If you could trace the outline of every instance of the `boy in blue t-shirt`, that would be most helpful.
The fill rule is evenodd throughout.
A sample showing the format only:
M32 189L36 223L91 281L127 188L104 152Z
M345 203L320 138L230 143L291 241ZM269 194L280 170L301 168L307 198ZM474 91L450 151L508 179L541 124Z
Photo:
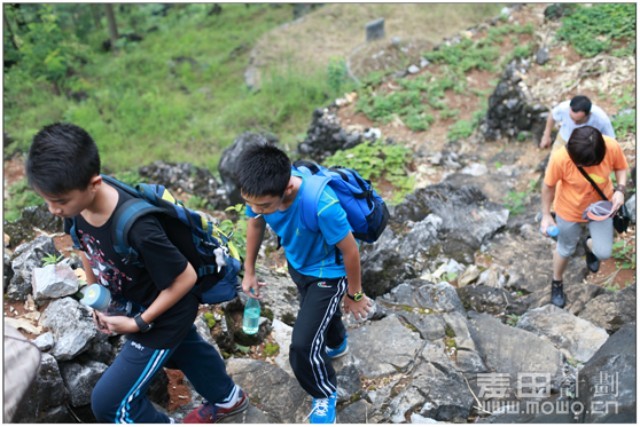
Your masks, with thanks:
M247 246L244 277L242 285L244 292L253 297L260 298L259 288L265 284L258 283L255 271L256 260L267 223L279 237L287 258L289 272L299 291L300 307L293 330L290 351L290 364L300 384L314 398L310 418L311 423L335 423L337 377L330 360L347 352L347 334L341 319L340 304L342 300L345 314L352 313L357 319L366 317L372 303L362 292L359 249L344 211L332 189L326 186L317 205L319 232L309 231L303 226L300 194L305 192L305 176L292 170L290 160L284 152L272 145L260 145L249 148L242 154L237 172L242 196L247 204L246 213L250 217L247 229Z
M103 181L100 171L100 156L95 142L85 130L72 124L56 123L45 127L34 136L26 164L26 173L30 185L46 202L51 213L65 220L65 228L68 233L72 217L76 220L77 233L80 237L81 257L88 283L100 283L112 293L145 309L133 317L122 315L107 315L94 310L94 319L99 330L106 333L126 334L127 339L113 362L97 382L91 394L91 409L99 423L174 423L173 419L156 409L147 397L147 392L155 375L166 366L180 369L206 401L183 419L184 423L213 423L248 409L249 397L227 374L223 360L215 348L198 334L193 323L197 315L199 302L191 291L198 279L194 268L168 237L158 218L147 214L134 222L128 236L144 265L140 267L126 262L115 252L113 237L113 213L133 197Z

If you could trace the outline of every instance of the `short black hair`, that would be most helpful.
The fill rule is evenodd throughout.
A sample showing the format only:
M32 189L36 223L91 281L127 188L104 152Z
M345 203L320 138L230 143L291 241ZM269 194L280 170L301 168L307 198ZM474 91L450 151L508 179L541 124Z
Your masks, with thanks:
M27 178L30 186L47 195L58 195L67 193L74 190L85 190L93 177L100 174L100 158L97 146L89 134L83 129L76 125L65 123L55 123L42 128L34 137L28 155L25 166Z
M252 197L273 196L282 197L290 180L291 172L291 162L288 156L284 152L274 145L270 144L259 144L250 147L243 151L237 164L236 176L240 186L241 193Z
M594 127L588 126L584 126L574 129L567 144L567 150L570 157L577 166L592 166L600 164L604 158L606 153L606 147L604 139L600 131Z
M583 112L587 115L589 114L592 106L592 103L589 98L583 95L576 95L570 102L570 107L573 112Z

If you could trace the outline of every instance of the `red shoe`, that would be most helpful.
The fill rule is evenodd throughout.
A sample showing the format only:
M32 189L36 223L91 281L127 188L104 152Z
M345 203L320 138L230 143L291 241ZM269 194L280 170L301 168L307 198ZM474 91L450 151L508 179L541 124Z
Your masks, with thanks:
M216 423L222 419L239 413L247 409L249 402L247 394L241 389L235 404L228 408L223 408L217 405L206 402L201 405L192 411L183 419L182 423Z

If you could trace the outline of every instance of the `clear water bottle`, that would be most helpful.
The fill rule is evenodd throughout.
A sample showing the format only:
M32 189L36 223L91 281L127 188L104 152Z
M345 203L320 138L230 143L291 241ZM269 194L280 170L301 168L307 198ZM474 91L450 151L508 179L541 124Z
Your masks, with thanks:
M248 335L254 335L258 332L259 328L260 310L260 303L257 299L253 298L249 298L246 304L244 309L243 322L242 328L244 333Z

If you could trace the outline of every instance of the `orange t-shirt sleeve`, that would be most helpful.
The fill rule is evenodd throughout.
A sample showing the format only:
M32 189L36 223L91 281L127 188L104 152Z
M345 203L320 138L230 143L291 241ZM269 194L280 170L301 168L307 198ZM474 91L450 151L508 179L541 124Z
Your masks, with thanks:
M609 145L608 144L607 149L613 149L613 156L612 167L614 171L628 169L628 163L624 155L624 153L619 143L613 143Z
M553 153L549 161L545 174L544 181L545 185L551 187L555 187L558 181L562 179L563 171L561 165L561 157L563 149L561 149Z

